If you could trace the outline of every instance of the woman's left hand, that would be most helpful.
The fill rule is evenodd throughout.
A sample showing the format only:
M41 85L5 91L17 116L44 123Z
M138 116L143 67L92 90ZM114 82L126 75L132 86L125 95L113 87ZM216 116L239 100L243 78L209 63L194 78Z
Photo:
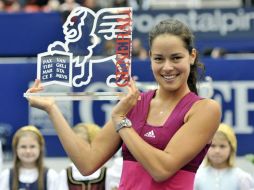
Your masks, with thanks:
M128 94L121 99L113 109L112 112L111 116L113 121L115 125L119 123L125 116L126 118L127 113L132 109L135 104L136 106L136 104L140 97L140 93L137 87L136 86L135 81L131 78L129 82L129 85L127 86L128 90Z

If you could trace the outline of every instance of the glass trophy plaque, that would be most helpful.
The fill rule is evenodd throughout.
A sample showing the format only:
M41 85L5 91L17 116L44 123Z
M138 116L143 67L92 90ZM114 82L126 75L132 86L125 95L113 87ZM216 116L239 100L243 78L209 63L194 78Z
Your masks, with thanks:
M37 57L37 76L45 90L38 93L25 93L24 97L35 96L53 97L59 100L81 100L85 99L102 100L116 100L126 93L122 90L129 82L131 74L131 61L132 39L132 10L130 7L114 8L105 8L96 12L85 7L78 7L71 12L63 25L64 41L56 41L48 45L47 52L40 53ZM95 91L94 85L102 86Z

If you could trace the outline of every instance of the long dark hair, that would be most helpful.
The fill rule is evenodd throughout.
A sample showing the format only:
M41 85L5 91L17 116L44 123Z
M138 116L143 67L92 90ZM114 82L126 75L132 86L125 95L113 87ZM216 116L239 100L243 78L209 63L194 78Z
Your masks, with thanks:
M149 44L151 49L151 47L154 39L158 36L164 34L171 34L177 36L181 38L185 45L185 48L189 51L190 55L194 46L194 36L191 30L183 23L177 20L173 19L168 19L163 21L162 21L158 24L150 31L149 36ZM200 61L199 63L198 52L195 61L194 59L194 64L191 64L190 73L187 81L188 85L188 86L192 92L198 94L197 87L196 85L199 79L201 79L204 75L204 70L205 70L204 66Z

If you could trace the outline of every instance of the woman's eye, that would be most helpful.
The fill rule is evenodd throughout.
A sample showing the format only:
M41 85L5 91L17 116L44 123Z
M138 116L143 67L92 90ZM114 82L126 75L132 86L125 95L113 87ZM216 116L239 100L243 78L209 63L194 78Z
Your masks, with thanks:
M160 57L155 57L154 60L157 61L161 61L163 59Z
M172 60L177 61L181 59L181 57L173 57Z

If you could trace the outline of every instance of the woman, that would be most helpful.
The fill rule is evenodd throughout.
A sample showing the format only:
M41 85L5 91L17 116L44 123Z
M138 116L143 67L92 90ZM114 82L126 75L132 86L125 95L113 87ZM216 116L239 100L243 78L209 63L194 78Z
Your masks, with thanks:
M48 98L30 97L29 100L30 105L46 111L52 121L60 139L65 149L76 165L84 175L90 174L99 168L114 155L122 144L124 162L119 190L123 189L127 190L131 189L140 190L146 189L183 190L192 190L195 174L206 153L212 138L220 122L220 106L214 101L210 99L202 99L197 96L197 91L196 87L198 62L196 49L194 48L193 35L187 26L176 20L169 19L161 22L153 28L149 35L151 65L154 76L159 86L157 90L150 91L140 94L134 82L131 78L128 88L128 94L119 101L112 111L111 120L107 122L90 146L85 142L78 140L56 105L53 99ZM41 91L40 82L36 80L34 86L27 91L31 93Z

